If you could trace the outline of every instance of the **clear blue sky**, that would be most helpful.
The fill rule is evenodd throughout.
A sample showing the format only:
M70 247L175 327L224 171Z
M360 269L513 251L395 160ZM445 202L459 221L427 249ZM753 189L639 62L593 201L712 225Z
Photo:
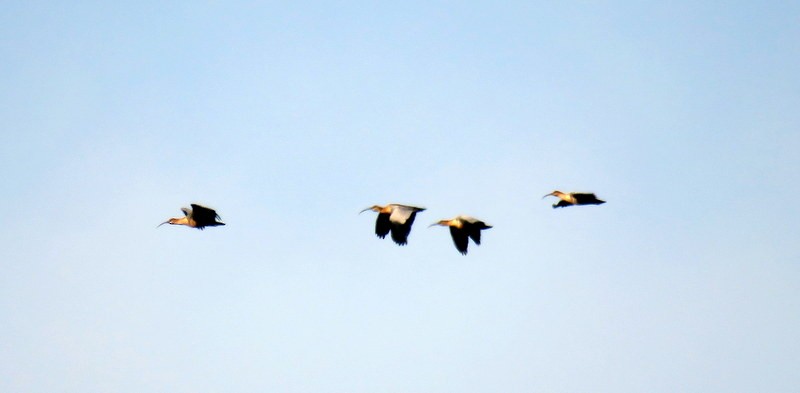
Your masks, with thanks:
M796 392L800 383L800 209L794 199L800 191L800 6L786 2L398 2L62 2L6 1L0 15L0 200L4 209L0 238L0 392ZM424 206L405 248L373 236L374 213L356 214L366 206L393 202ZM428 223L466 213L494 225L465 258L454 249L447 230ZM216 208L228 226L203 230L157 225L193 201ZM555 189L596 192L606 205L555 210L541 196Z

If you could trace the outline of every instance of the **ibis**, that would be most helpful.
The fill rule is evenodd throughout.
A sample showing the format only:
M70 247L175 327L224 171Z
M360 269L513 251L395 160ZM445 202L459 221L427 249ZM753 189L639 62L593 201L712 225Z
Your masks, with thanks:
M206 227L225 225L225 223L218 221L219 217L215 210L196 204L191 204L191 209L185 207L180 209L184 212L184 217L176 218L171 218L159 225L159 227L164 224L177 225L183 225L202 230Z
M594 193L579 193L575 192L569 193L565 193L557 190L542 197L553 196L557 197L560 199L558 203L552 205L553 208L561 208L576 205L599 205L607 202L598 199Z
M382 239L391 232L391 237L394 242L402 246L407 244L409 234L417 213L425 210L425 208L411 206L398 204L389 204L385 206L374 205L362 210L359 214L369 210L377 212L378 214L375 227L375 234Z
M477 246L481 244L481 231L493 227L480 220L469 216L460 215L450 220L441 220L429 226L430 227L438 225L441 226L448 226L456 249L463 255L466 255L468 251L468 239L471 238Z

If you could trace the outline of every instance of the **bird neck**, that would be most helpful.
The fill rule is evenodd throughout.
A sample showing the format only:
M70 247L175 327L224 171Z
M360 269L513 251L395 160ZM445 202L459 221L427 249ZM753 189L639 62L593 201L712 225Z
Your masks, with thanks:
M183 225L192 226L193 222L193 220L191 220L191 222L189 217L180 217L182 218L177 218L171 219L169 223L173 225Z
M559 191L555 191L557 192L554 192L554 195L560 199L566 202L573 203L575 203L575 198L571 195L573 194L564 193Z

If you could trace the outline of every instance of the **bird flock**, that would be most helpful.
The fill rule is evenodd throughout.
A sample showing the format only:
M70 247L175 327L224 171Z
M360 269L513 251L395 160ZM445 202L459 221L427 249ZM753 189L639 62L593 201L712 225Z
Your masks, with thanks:
M393 241L400 246L408 245L408 238L417 213L422 212L425 208L399 204L389 204L385 206L374 205L362 210L359 214L370 210L378 213L375 226L375 234L382 239L390 234ZM459 215L451 219L445 219L437 221L429 226L448 226L455 247L463 256L468 253L469 238L477 245L481 245L481 231L492 228L483 221L467 215ZM181 209L185 217L171 218L162 223L158 227L165 224L176 225L182 225L202 230L206 227L220 226L227 225L220 221L220 217L214 209L191 203L191 209L185 207ZM579 193L575 192L567 193L556 190L542 197L553 196L559 198L558 202L552 205L553 209L579 205L599 205L606 202L599 199L592 193Z

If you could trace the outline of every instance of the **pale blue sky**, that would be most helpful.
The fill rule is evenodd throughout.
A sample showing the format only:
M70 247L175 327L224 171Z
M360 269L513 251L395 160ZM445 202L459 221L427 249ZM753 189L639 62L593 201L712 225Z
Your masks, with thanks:
M797 244L800 210L792 198L800 193L800 6L783 2L469 2L338 3L296 2L9 2L0 11L0 200L5 209L0 235L0 392L795 392L800 384L800 249ZM356 214L366 206L393 202L424 206L405 248L373 236L374 213ZM447 230L428 223L466 213L494 225L465 258L454 249ZM228 226L204 231L156 225L194 201L216 208ZM607 205L553 210L541 196L555 189L597 192Z

